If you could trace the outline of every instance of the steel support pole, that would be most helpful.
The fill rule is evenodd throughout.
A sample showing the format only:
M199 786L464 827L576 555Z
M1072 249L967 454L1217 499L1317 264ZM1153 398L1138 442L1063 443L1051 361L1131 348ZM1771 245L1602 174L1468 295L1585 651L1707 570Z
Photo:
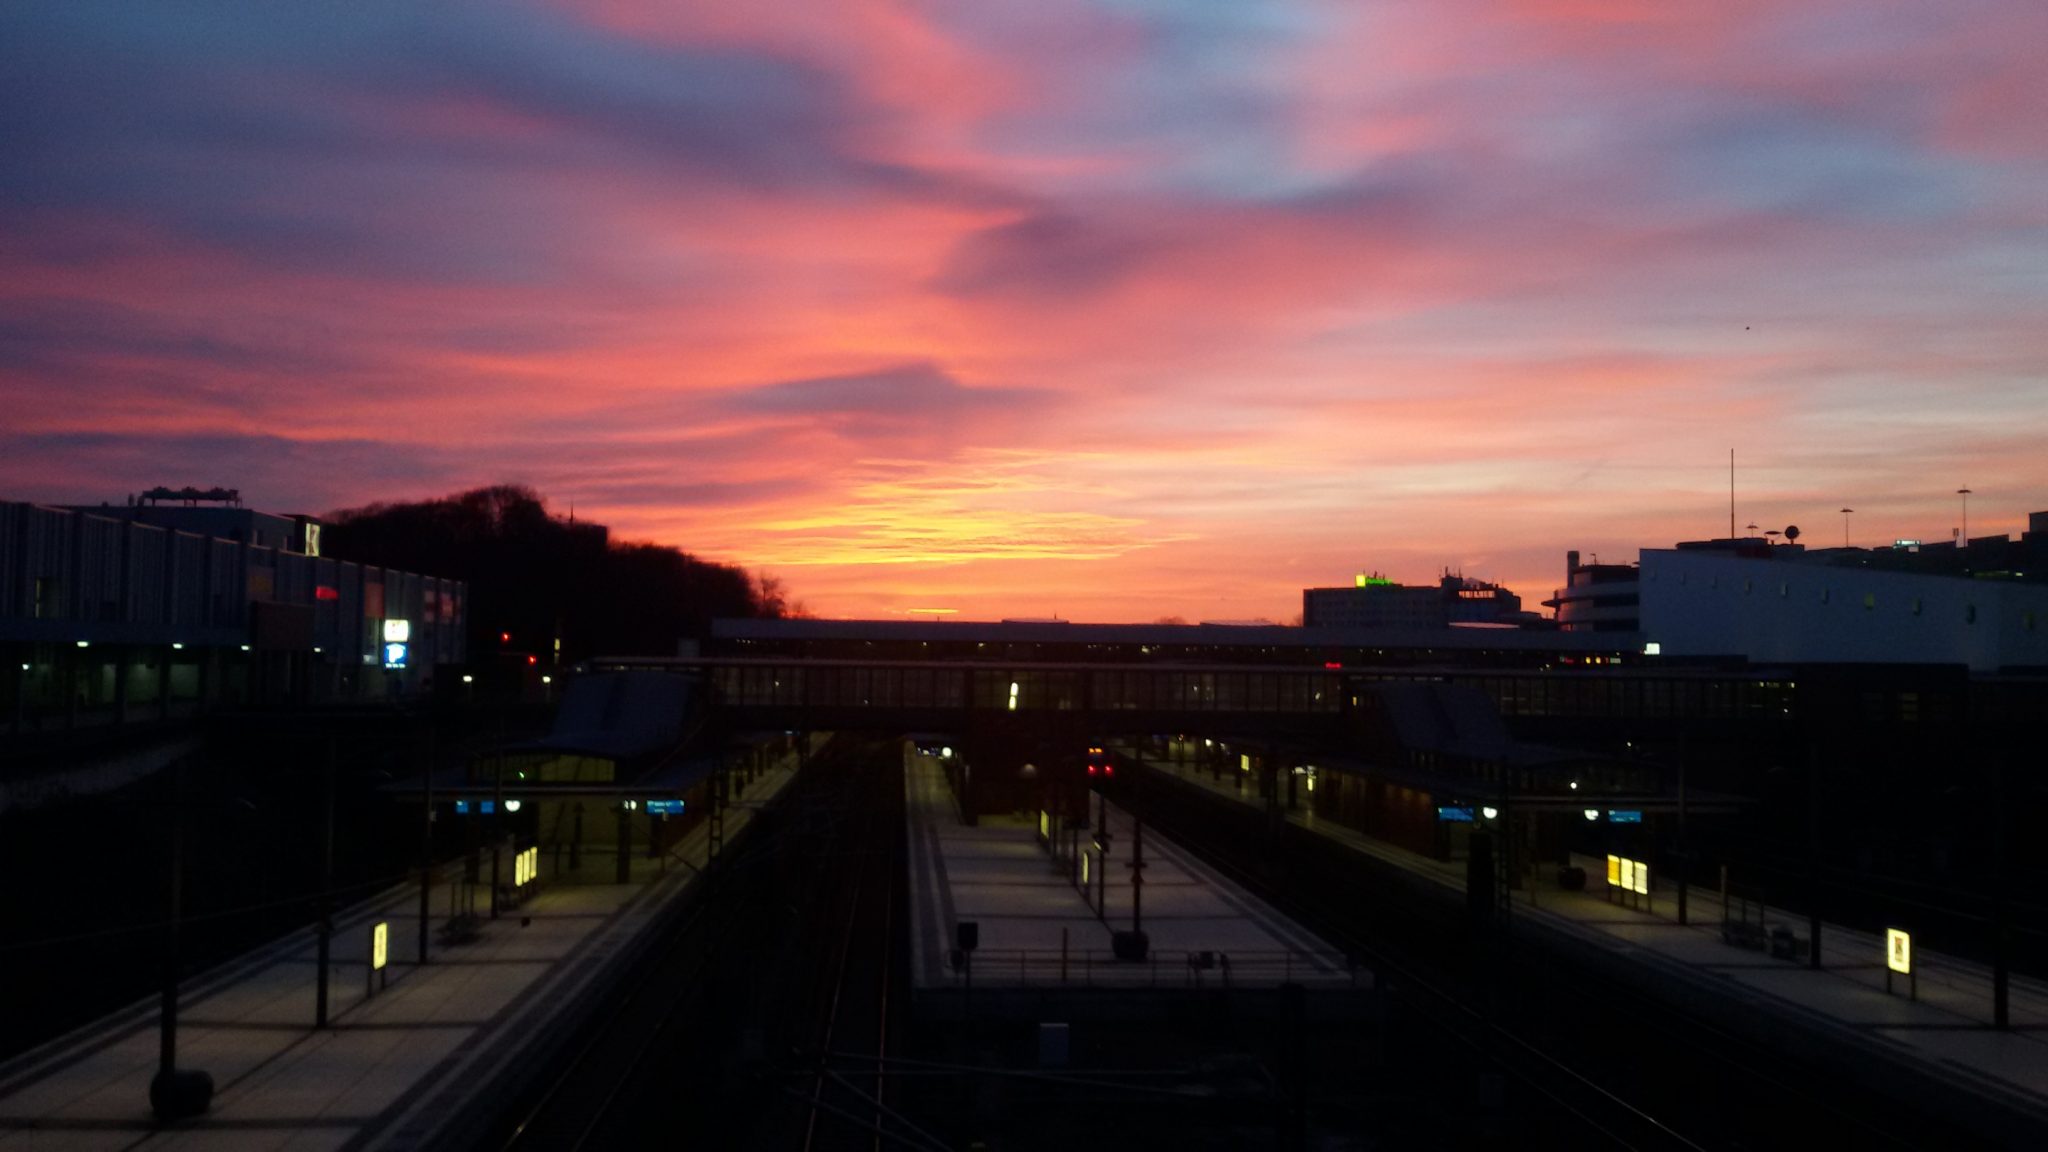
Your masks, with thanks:
M1133 815L1132 896L1132 931L1137 932L1142 930L1142 894L1143 880L1142 876L1145 866L1143 855L1142 820Z
M184 868L185 813L186 804L185 763L182 757L172 769L171 854L169 884L169 904L163 961L160 1003L160 1027L159 1076L167 1077L176 1070L177 1016L179 993L179 940L182 909L182 876Z
M491 820L491 867L489 904L491 918L496 919L500 912L499 888L501 873L501 859L504 836L504 823L503 772L505 764L505 752L502 745L503 727L501 720L500 731L501 744L495 763Z
M331 891L333 859L335 743L331 734L326 742L323 766L321 856L317 917L317 960L315 1028L327 1028L329 1019L329 968L331 953L332 920L331 915Z
M1992 948L1993 1026L2000 1030L2009 1029L2010 937L2007 893L2008 877L2008 807L2005 794L2005 764L2009 754L2003 749L2013 745L2001 740L2002 747L1993 754L1993 791Z
M1822 936L1820 858L1821 757L1817 744L1809 749L1810 796L1809 801L1809 953L1808 968L1818 969L1822 967Z
M1677 921L1680 926L1688 925L1688 903L1690 863L1688 829L1687 756L1688 748L1685 727L1681 724L1679 732L1678 783L1678 851L1679 871L1677 891Z
M429 714L426 738L426 752L422 775L422 800L423 804L420 891L418 918L418 963L423 966L429 962L430 906L431 886L434 873L433 828L435 814L432 784L432 777L436 764L434 718Z

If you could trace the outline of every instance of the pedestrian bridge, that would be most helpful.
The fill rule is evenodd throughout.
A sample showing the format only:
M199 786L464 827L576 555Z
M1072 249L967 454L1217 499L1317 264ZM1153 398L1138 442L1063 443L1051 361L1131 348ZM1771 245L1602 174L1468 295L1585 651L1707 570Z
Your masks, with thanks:
M1221 729L1253 735L1319 736L1340 733L1355 702L1341 669L1282 667L855 661L851 660L728 658L626 659L605 660L596 666L608 670L664 670L702 677L721 712L737 725L767 729L953 731L1016 720L1083 727L1091 731L1146 733Z
M1678 722L1781 727L1798 717L1795 682L1786 672L1773 670L1565 668L1515 669L1412 665L1373 666L1005 661L933 661L772 656L766 657L608 658L591 665L600 670L663 670L701 677L732 722L751 727L790 730L950 731L1019 721L1104 734L1229 733L1252 737L1323 737L1354 733L1362 701L1374 683L1428 681L1464 684L1481 691L1525 739L1569 736L1591 721L1612 734L1657 733Z

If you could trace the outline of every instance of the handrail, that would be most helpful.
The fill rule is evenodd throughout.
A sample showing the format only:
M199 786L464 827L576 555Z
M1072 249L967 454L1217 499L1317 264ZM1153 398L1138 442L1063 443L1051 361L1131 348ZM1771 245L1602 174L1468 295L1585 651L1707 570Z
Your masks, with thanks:
M1294 949L1233 951L1154 951L1143 961L1120 960L1111 949L980 949L947 968L948 977L956 984L985 983L997 986L1043 986L1047 985L1184 987L1261 988L1299 981L1325 985L1338 982L1357 988L1361 970L1343 952Z

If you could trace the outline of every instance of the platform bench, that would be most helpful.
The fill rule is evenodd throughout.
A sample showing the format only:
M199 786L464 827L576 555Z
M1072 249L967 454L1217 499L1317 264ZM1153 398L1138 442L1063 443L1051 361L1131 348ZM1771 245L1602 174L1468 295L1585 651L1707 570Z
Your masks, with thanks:
M1725 921L1722 926L1722 936L1724 943L1759 951L1765 951L1770 947L1769 935L1762 926L1747 920Z
M441 926L438 933L440 941L445 945L473 943L481 937L481 923L479 917L465 914L452 917Z

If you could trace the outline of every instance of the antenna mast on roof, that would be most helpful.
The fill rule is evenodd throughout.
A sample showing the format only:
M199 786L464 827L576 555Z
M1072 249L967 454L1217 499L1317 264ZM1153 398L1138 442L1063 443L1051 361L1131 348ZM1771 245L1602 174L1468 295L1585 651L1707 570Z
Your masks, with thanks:
M1731 539L1735 539L1735 525L1736 521L1735 502L1735 450L1731 447L1730 454L1730 524L1729 535Z

